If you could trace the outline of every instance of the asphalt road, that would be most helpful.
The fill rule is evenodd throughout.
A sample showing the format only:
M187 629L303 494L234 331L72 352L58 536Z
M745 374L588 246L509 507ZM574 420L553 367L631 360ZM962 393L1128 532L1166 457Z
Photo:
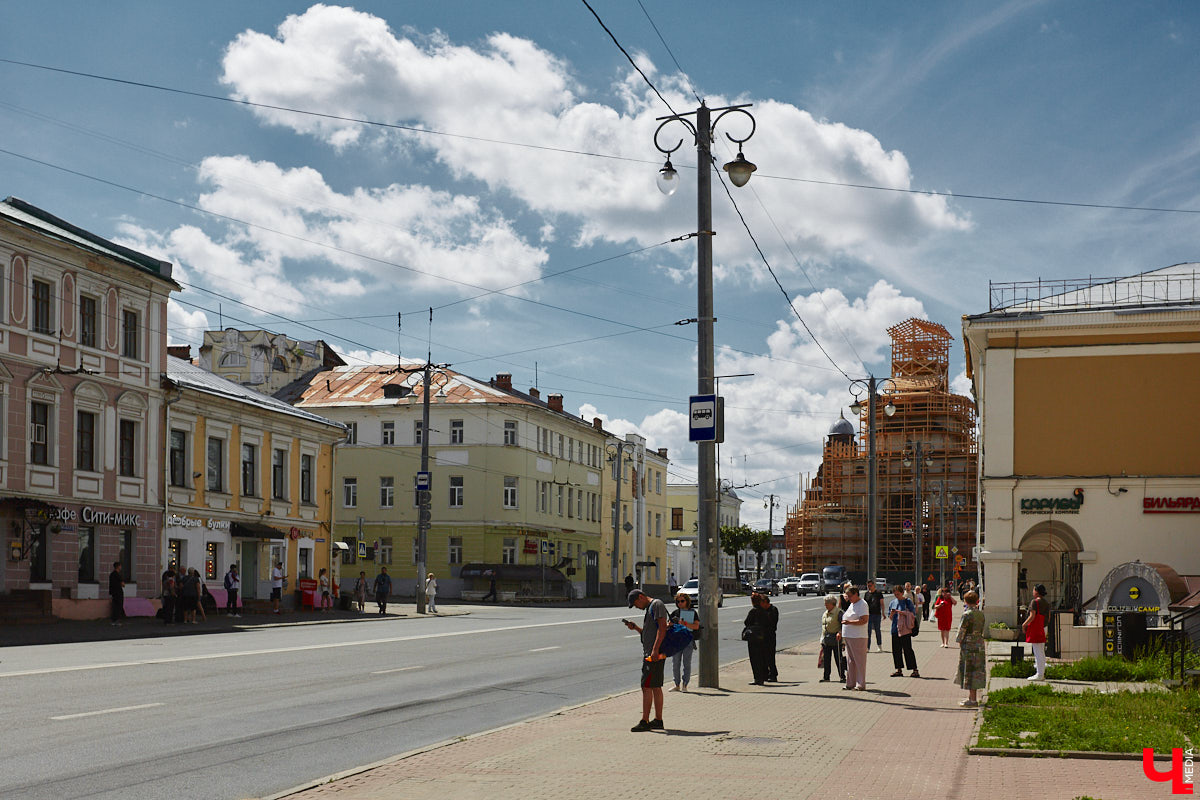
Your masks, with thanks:
M0 798L242 798L263 796L432 743L475 733L636 687L640 644L618 620L641 618L637 609L601 608L572 609L471 606L471 615L262 629L244 633L4 648L0 665L0 724L3 734ZM779 648L816 639L822 606L820 598L775 597L781 613ZM728 597L720 618L722 662L745 658L745 646L738 639L749 599ZM641 707L630 706L630 723L637 720Z

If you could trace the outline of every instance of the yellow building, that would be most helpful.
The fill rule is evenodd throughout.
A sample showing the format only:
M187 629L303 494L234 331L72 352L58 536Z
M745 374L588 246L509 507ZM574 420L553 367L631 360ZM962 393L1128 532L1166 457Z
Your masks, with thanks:
M700 556L697 544L698 508L698 485L693 484L670 484L667 488L667 500L670 524L668 530L669 556L671 567L681 583L699 574ZM718 529L725 526L736 527L740 525L740 508L743 502L732 488L724 488L719 492ZM718 579L723 590L729 592L737 591L739 587L737 558L721 551L718 569Z
M182 359L168 357L166 380L167 498L162 550L162 563L198 569L207 583L218 589L230 564L240 564L243 599L269 599L271 563L281 560L290 582L284 601L290 601L298 579L316 577L320 569L333 567L330 528L334 445L346 437L342 425L226 380Z
M1195 413L1200 377L1200 264L1183 264L1121 279L991 284L991 309L963 319L967 372L980 413L981 553L989 619L1015 622L1034 584L1045 584L1052 607L1084 618L1112 608L1140 610L1157 617L1200 582L1200 555L1195 536L1200 526L1200 415Z
M599 593L601 536L607 520L603 498L606 434L597 421L590 423L563 410L561 394L542 399L538 392L513 389L510 375L502 373L486 383L447 369L436 372L431 379L429 446L432 497L425 566L437 576L440 597L479 596L488 588L487 571L495 571L501 596L582 596ZM416 590L417 499L415 489L422 444L422 374L383 366L336 367L279 394L299 407L343 422L349 429L348 442L336 449L334 529L336 537L352 547L344 554L343 582L362 571L372 579L380 566L388 566L397 594L411 596Z
M617 584L622 584L626 576L633 576L635 583L653 595L662 595L666 590L670 574L667 547L670 520L667 487L667 469L669 462L666 449L651 450L642 436L630 433L622 439L612 435L607 435L606 454L608 465L604 475L604 508L609 510L604 528L600 569L604 585L609 588L615 570ZM621 506L619 516L616 509L618 452L621 466ZM614 536L617 540L617 558L613 560Z

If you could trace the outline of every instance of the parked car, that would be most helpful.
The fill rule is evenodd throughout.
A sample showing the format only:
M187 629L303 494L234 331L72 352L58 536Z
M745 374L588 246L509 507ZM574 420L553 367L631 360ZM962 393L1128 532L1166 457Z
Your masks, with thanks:
M789 576L780 580L779 584L781 591L785 594L797 592L800 579L798 576Z
M746 580L742 580L740 583L740 591L746 594L748 594L754 591L754 585L750 581Z
M691 602L693 607L698 607L700 602L699 589L699 582L698 578L692 578L687 581L677 590L677 594L686 594ZM717 607L723 607L723 591L718 585L717 594Z
M780 591L779 585L774 579L766 578L762 578L757 581L754 587L754 591L763 594L768 594L774 596L779 595Z
M797 586L797 591L798 595L817 594L822 594L823 592L821 576L817 573L805 573L800 576Z
M840 592L848 577L846 567L839 565L831 565L823 568L822 573L822 585L824 593L829 593Z

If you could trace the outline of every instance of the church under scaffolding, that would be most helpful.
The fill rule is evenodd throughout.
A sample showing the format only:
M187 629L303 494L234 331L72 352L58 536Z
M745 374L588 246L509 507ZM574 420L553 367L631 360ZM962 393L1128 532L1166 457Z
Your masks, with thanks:
M943 326L926 320L910 319L889 329L892 340L892 376L880 382L881 399L876 403L877 517L878 573L889 581L913 579L915 549L920 541L923 578L940 574L935 548L941 542L949 549L944 576L951 579L957 565L961 578L974 577L978 566L972 556L977 515L977 450L975 405L970 398L949 392L949 347L953 338ZM799 504L789 509L784 536L796 573L815 571L828 564L840 564L859 576L866 575L868 412L865 397L856 439L854 425L843 416L832 425L824 445L822 463L813 479L802 481ZM916 451L919 443L922 454L922 480L918 499ZM892 417L883 411L888 400L896 407Z

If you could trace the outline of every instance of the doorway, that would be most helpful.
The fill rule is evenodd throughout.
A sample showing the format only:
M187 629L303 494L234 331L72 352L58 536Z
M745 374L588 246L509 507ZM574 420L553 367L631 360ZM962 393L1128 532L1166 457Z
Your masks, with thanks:
M1082 547L1080 536L1069 525L1057 520L1046 520L1033 526L1022 539L1019 547L1021 558L1018 570L1018 603L1027 607L1032 594L1032 588L1039 583L1044 584L1047 590L1047 601L1052 609L1074 609L1079 600L1082 589L1082 566L1077 559Z
M250 542L243 542L241 548L241 570L242 588L241 595L243 599L257 599L258 571L257 544Z

